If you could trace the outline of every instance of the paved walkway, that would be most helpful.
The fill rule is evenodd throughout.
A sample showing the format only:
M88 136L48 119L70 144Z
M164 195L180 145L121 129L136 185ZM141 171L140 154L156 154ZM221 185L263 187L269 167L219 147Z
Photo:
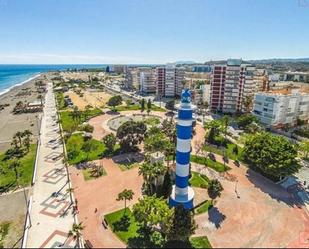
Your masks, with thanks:
M280 186L274 183L257 173L243 166L236 167L230 159L229 167L232 169L227 174L218 176L224 188L222 195L217 201L216 205L209 212L196 216L196 220L199 226L195 236L207 235L213 247L243 247L247 248L252 247L309 247L309 218L304 208L298 208L293 195ZM222 162L222 156L216 155L216 160Z
M65 247L75 246L76 242L73 241L72 238L68 238L68 233L74 222L70 194L66 191L69 188L67 171L63 163L63 145L61 141L59 126L57 122L57 113L55 105L55 101L51 82L48 85L48 91L45 98L45 106L43 112L42 126L40 138L40 144L37 165L36 180L33 188L32 199L32 207L30 215L31 225L26 242L26 248L50 248L65 244Z
M137 110L133 111L123 111L118 113L114 113L110 111L107 109L105 109L105 114L92 118L89 120L89 124L93 126L94 128L92 135L94 139L100 140L106 135L110 133L116 133L108 127L107 123L109 119L122 115L127 115L129 116L135 114L141 114L141 111ZM165 112L151 111L150 115L158 116L164 119L169 117L165 115ZM147 117L147 113L144 113L146 118Z
M107 175L101 177L93 180L85 181L81 170L78 170L74 167L70 167L71 178L75 189L74 193L78 201L78 208L79 212L78 217L80 221L82 221L85 226L83 233L84 241L89 240L94 247L99 248L122 248L127 246L123 242L119 240L115 234L109 229L104 229L102 222L104 215L124 208L124 201L116 201L117 195L125 189L132 189L135 194L133 200L127 203L130 207L142 197L141 188L143 181L142 176L139 176L137 167L125 171L121 171L117 164L111 159L105 159L96 161L102 164L107 174Z

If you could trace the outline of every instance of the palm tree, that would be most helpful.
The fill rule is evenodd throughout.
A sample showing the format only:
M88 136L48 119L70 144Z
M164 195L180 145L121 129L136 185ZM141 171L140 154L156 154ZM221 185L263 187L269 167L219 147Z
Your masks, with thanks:
M142 99L140 105L141 103L141 112L144 112L145 108L145 99L144 98Z
M157 178L162 175L166 172L166 168L162 162L151 163L147 161L146 160L139 168L139 175L142 175L144 180L147 187L147 191L151 193L149 194L153 194L154 193L153 189L153 185L154 183L157 189Z
M73 110L74 111L70 113L71 116L74 122L74 123L76 127L79 122L81 118L81 113L76 105Z
M167 146L164 146L164 154L166 158L167 162L167 166L169 167L169 160L170 162L169 157L172 156L175 152L175 147L173 143L169 142L165 145Z
M43 106L43 95L39 94L41 95L38 95L38 99L40 100L41 106Z
M19 149L19 143L17 137L14 136L12 142L11 141L11 146L13 146L14 151L16 154Z
M211 199L215 199L216 197L220 197L221 195L222 190L223 192L223 188L221 184L218 179L212 179L214 180L210 180L208 188L208 194Z
M12 160L9 164L9 166L8 164L9 169L13 170L15 174L15 178L18 186L19 182L18 180L19 178L19 174L18 169L20 168L21 164L19 160Z
M124 189L123 191L118 194L118 198L115 200L119 201L124 200L125 209L124 214L126 211L126 201L129 200L129 201L133 199L134 193L131 189L127 190L128 189Z
M147 106L147 110L148 116L151 111L152 104L150 99L148 99Z
M12 139L17 138L19 143L19 147L22 147L22 144L23 132L18 131L18 133L17 131L13 137L14 138Z
M102 164L100 165L95 164L97 163L92 163L91 166L91 176L95 177L96 178L97 178L103 175L104 174L104 170Z
M30 145L31 141L32 132L29 130L25 130L23 133L23 137L25 137L23 141L23 143L26 148L27 152L29 152Z
M69 231L68 236L68 237L72 237L74 241L77 241L77 245L79 249L80 247L80 239L82 235L81 231L82 232L84 228L84 225L83 227L82 222L78 223L80 224L75 224L75 222L72 226L72 229Z
M224 116L222 119L223 127L224 139L226 143L227 137L226 139L227 134L227 130L230 122L230 118L228 116ZM224 163L224 169L226 165L225 166L226 160L226 149L223 149L224 161L223 159ZM222 145L222 139L221 141L221 147Z

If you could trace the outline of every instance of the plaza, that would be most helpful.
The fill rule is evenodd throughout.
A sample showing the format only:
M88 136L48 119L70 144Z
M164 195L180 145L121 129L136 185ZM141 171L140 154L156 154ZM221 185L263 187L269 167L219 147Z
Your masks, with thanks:
M297 202L293 195L280 186L241 164L239 168L231 161L226 165L231 169L225 173L220 173L199 164L192 163L192 171L204 174L211 179L215 178L219 179L224 188L222 195L216 202L214 207L205 213L195 215L195 219L198 225L195 236L207 236L213 247L264 247L268 246L277 247L307 247L307 240L309 229L309 220L307 212L301 204ZM70 173L73 183L76 188L75 194L79 204L79 218L86 226L83 235L85 240L89 240L93 246L108 247L125 247L124 243L109 229L104 229L102 222L104 215L122 209L122 203L116 201L117 194L124 189L132 189L135 194L133 200L128 203L130 207L142 197L141 188L143 181L142 177L138 175L138 168L122 171L112 158L106 158L101 160L107 175L91 181L85 181L77 169L70 167ZM114 131L107 125L110 120L121 115L107 113L90 119L89 123L95 127L92 134L95 139L101 139L107 134ZM195 127L196 133L192 141L192 154L198 153L195 144L203 142L205 131L199 123ZM200 202L208 198L207 191L198 188L194 188ZM140 114L138 111L126 111L124 115ZM224 163L221 155L215 155L217 162ZM165 118L165 113L159 112L154 114Z

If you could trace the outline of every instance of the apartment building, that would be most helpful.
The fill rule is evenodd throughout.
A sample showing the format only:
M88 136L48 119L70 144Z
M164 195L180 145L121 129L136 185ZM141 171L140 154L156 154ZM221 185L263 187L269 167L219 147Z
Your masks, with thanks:
M151 94L156 93L156 73L154 69L150 68L140 70L140 91L147 94Z
M203 73L207 73L211 72L211 66L207 65L199 65L195 66L192 66L192 72Z
M126 65L109 65L107 71L111 73L124 74L127 72L128 68Z
M285 89L281 91L273 92L260 92L256 94L254 100L253 113L260 121L262 123L267 126L277 128L282 128L286 126L293 126L297 124L297 119L306 120L308 121L309 117L309 94L300 92L300 89Z
M173 66L167 66L165 67L158 67L156 70L156 82L157 92L156 92L158 96L171 97L180 96L183 88L184 74L184 70L180 68L177 68Z
M309 72L286 72L282 74L280 74L280 80L283 81L289 81L300 82L309 83Z
M264 91L268 91L269 89L269 77L267 71L264 69L257 69L254 75L254 79L256 86L256 92Z
M254 78L255 72L255 67L250 64L246 64L242 63L242 60L234 59L229 59L226 64L222 65L214 65L212 70L211 85L210 107L212 111L220 111L226 113L246 112L248 108L246 105L246 98L253 96L256 86L256 82Z

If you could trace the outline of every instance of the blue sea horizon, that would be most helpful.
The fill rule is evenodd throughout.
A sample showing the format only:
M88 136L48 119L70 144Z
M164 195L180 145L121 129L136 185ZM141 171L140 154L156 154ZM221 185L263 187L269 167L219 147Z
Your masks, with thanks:
M85 69L98 68L102 68L102 72L107 65L114 65L112 64L0 64L0 96L8 91L15 86L20 85L39 74L44 73L50 71L64 71L70 69ZM156 66L149 64L122 64L129 66Z
M108 64L0 64L0 95L5 93L15 86L19 85L41 73L44 73L50 71L54 71L58 70L62 71L70 69L102 68L102 71Z

